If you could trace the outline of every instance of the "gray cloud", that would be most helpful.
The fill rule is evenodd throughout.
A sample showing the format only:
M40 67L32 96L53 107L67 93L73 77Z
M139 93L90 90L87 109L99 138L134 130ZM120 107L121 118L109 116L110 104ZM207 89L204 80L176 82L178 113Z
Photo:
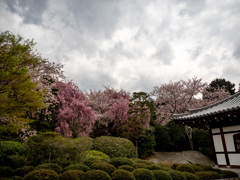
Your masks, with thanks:
M174 52L172 48L168 43L163 42L161 43L160 44L156 51L152 57L153 58L159 61L159 62L163 62L165 64L171 64L172 59L173 61L174 56Z
M42 20L42 14L46 8L47 6L47 0L8 0L4 0L6 4L7 4L10 11L19 15L23 17L23 22L26 23L41 24Z

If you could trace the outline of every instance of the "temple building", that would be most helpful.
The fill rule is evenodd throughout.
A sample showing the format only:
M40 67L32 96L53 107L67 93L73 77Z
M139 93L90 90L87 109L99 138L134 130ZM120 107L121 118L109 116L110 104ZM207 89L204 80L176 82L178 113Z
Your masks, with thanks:
M186 126L194 127L199 128L209 128L210 132L212 138L214 150L216 157L216 162L219 167L225 167L240 168L240 91L230 97L209 106L204 107L196 109L191 109L188 113L182 114L174 114L172 118L177 124L182 124Z

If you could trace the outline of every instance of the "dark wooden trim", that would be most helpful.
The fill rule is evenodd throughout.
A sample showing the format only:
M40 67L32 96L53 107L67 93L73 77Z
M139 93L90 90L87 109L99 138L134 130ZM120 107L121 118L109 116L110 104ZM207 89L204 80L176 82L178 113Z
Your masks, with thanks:
M222 132L225 134L240 133L240 130L235 130L237 131L232 131ZM216 133L212 133L212 135L220 135L222 133L220 132Z
M225 139L223 132L223 128L221 126L220 129L221 135L223 147L226 160L227 165L230 165L229 157L228 156L226 144Z
M239 153L240 153L240 148L238 148L239 144L237 144L237 142L236 137L239 136L240 136L240 133L236 133L238 134L234 134L233 137L235 147L235 151ZM238 141L238 143L239 143L239 142Z
M214 159L215 164L218 164L216 153L214 142L212 133L211 129L209 129L209 133L211 138L211 143L213 151L215 155L213 161Z

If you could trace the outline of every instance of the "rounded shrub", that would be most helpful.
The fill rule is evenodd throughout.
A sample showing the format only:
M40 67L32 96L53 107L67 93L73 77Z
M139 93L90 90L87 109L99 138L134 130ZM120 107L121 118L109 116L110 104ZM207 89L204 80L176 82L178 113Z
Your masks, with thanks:
M176 170L176 169L179 165L183 165L179 163L173 163L171 166L172 169L175 170Z
M209 172L205 171L200 171L195 173L199 180L211 180L212 178L212 176Z
M186 178L183 173L177 170L169 170L168 172L172 178L174 180L186 180Z
M203 170L204 171L212 171L213 169L213 167L206 165L201 164L197 165L200 166Z
M155 164L151 161L141 159L135 158L131 158L132 161L136 163L142 163L148 165L152 165Z
M102 160L96 159L85 159L83 163L85 165L89 167L91 166L91 164L98 162L107 162Z
M109 174L104 171L100 170L90 170L86 172L84 176L84 180L97 180L95 179L100 180L111 180L111 176L110 178Z
M94 141L94 150L97 150L103 152L107 154L112 158L113 157L124 157L133 158L137 157L136 152L135 146L133 144L130 140L123 138L116 137L100 136L102 137L97 137Z
M117 169L112 165L105 162L95 162L97 163L93 163L90 167L91 169L95 169L102 170L106 172L110 175Z
M198 177L194 174L187 172L182 172L186 178L188 180L198 180Z
M84 172L80 170L69 170L67 171L66 171L59 176L59 180L78 180L83 179L84 175Z
M155 180L155 177L152 171L147 169L139 168L140 169L136 169L132 172L135 177L136 180Z
M135 163L131 160L127 158L123 157L118 157L114 158L111 158L110 162L109 163L116 167L116 168L122 165L128 165L133 166L134 164Z
M86 156L87 159L95 159L102 160L108 162L109 162L110 158L111 157L106 154L100 151L92 150L88 152Z
M91 138L87 136L80 136L82 137L75 138L75 141L82 145L83 146L85 150L91 150L93 147L94 139Z
M64 169L64 171L73 170L80 170L84 172L85 172L90 169L89 168L89 167L83 164L73 164L66 166Z
M58 180L58 176L56 172L52 170L42 169L38 169L40 170L35 170L30 172L26 175L24 176L24 180Z
M135 168L129 165L122 165L117 168L120 169L126 170L130 172L132 172Z
M130 172L126 170L121 169L117 169L117 171L116 169L112 175L112 180L135 180L135 178L133 174L133 173Z
M225 178L233 178L238 177L238 174L235 172L228 170L221 170L221 175Z
M11 180L24 180L24 178L20 176L13 176L12 175Z
M178 166L177 165L176 170L184 172L189 172L193 174L196 172L191 166L190 164L183 164Z
M34 167L32 166L24 166L20 168L18 168L14 171L14 175L16 176L20 176L23 177L30 172L34 170Z
M143 163L137 163L135 164L134 165L134 166L137 170L137 168L141 168L148 169L148 165Z
M60 174L62 171L62 166L61 168L58 164L50 163L46 163L39 165L35 168L36 170L41 169L48 169L53 170L57 173Z
M152 170L152 171L154 175L156 180L172 180L172 178L169 174L168 172L161 170Z
M199 165L195 164L191 164L190 166L197 172L198 171L204 171L203 167Z
M217 173L218 172L212 171L206 171L211 174L213 180L214 179L222 179L224 177L222 175Z
M0 177L11 177L13 173L13 169L10 167L4 166L0 166Z

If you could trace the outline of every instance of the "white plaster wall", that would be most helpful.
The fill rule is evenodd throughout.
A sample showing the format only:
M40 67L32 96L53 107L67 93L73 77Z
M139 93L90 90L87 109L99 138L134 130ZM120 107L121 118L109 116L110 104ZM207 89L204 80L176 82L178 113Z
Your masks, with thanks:
M230 163L230 165L240 165L240 154L228 154Z
M227 165L225 157L225 154L217 154L216 157L217 157L217 161L218 165Z
M234 134L238 134L236 133L233 133L229 134L224 134L226 144L227 148L227 151L235 152L236 151L234 142L233 137Z
M223 146L222 142L221 135L213 135L213 138L215 150L217 152L224 152Z
M214 128L213 130L212 128L212 133L220 133L220 129L218 128Z
M237 125L235 126L223 127L223 132L236 131L240 131L240 125Z

